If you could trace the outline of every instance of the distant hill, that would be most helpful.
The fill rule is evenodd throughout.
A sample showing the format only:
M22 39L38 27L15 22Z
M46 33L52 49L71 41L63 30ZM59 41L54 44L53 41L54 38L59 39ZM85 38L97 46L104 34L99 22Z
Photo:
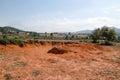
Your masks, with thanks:
M78 34L91 34L93 30L84 30L82 31L78 31L74 33Z
M24 31L10 26L2 26L4 27L0 27L0 33L1 31L4 35L4 33L15 32L26 32Z
M0 31L10 31L11 29L11 31L24 32L24 31L10 26L2 26L4 27L0 27Z

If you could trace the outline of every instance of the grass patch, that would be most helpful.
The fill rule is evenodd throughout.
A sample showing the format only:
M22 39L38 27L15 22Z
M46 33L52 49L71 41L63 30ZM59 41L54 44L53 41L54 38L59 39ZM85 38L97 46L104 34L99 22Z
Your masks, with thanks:
M0 56L0 62L5 61L9 61L11 59L9 58L4 56Z
M48 62L53 63L57 63L58 61L54 59L49 58L48 61Z
M35 70L31 72L31 75L35 77L36 77L42 74L43 73L39 70Z
M105 70L98 73L100 74L100 75L104 77L106 77L111 80L116 80L120 79L120 76L118 72L114 70Z
M13 62L15 63L6 67L5 68L6 71L10 71L14 70L18 67L23 67L27 65L27 63L22 61L20 62Z
M10 66L5 67L6 72L7 71L11 71L16 69L14 65L10 65Z
M22 61L20 62L15 62L14 65L19 67L23 67L27 65L27 63Z
M20 59L19 55L18 57L17 55L14 59L14 61L19 61Z

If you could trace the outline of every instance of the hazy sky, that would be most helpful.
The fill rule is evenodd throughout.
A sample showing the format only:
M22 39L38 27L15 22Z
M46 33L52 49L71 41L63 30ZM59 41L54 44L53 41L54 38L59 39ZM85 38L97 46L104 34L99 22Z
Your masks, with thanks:
M120 28L120 0L0 0L0 26L4 26L6 25L15 27L20 29L33 31L42 32L66 32L64 31L71 32L78 31L88 29L92 29L106 25L107 26L115 26L119 28Z

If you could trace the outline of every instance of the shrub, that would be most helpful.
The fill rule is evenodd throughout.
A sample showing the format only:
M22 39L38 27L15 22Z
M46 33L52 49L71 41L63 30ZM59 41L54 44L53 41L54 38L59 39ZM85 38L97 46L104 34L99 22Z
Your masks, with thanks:
M10 44L14 44L18 45L22 47L24 45L24 41L20 39L9 39Z
M0 44L5 45L10 44L9 40L7 39L0 39Z
M24 41L20 39L16 39L12 38L14 39L4 38L6 39L0 39L0 44L5 45L12 44L19 45L21 47L25 46L24 45Z

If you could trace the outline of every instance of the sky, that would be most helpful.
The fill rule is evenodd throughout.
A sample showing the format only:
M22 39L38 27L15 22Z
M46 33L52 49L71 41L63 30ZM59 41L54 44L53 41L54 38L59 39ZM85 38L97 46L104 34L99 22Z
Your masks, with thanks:
M28 31L45 32L72 32L84 30L88 30L88 29L92 30L96 28L105 26L114 27L120 28L120 0L0 0L0 26L11 26L20 29Z

